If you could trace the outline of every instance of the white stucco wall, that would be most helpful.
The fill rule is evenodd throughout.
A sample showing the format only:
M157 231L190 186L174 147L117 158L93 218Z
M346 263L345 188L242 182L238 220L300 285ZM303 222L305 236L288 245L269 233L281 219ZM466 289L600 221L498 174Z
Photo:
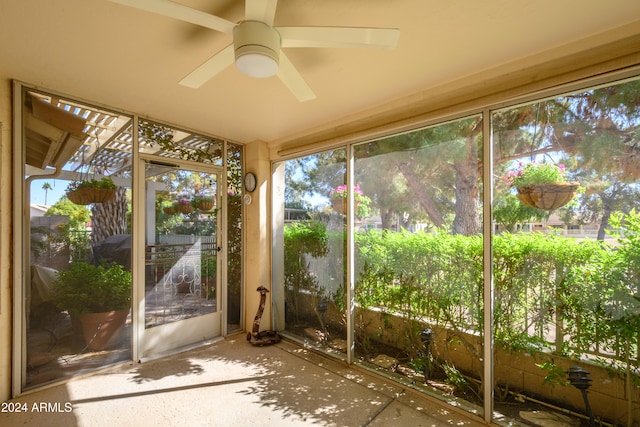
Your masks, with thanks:
M268 185L270 174L270 165L268 147L266 143L258 141L245 145L245 172L253 172L257 178L256 190L250 194L252 199L250 204L245 204L245 254L245 330L251 331L257 310L259 305L260 295L256 290L261 285L271 290L271 259L270 220L268 215L270 202ZM271 293L269 293L260 326L261 330L271 330Z

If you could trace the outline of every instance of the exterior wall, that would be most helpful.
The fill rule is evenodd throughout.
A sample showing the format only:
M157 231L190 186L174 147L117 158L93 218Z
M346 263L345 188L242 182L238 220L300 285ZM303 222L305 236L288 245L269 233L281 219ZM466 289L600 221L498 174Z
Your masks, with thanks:
M540 399L547 402L551 402L560 407L573 410L578 413L584 413L584 405L582 396L578 390L569 385L565 386L557 385L552 387L544 383L546 372L537 365L543 362L541 355L522 352L512 352L496 349L494 360L495 370L494 377L499 386L507 385L509 391L518 394L525 390L528 398ZM624 425L629 409L634 420L640 418L640 388L636 387L627 390L624 375L617 375L594 363L582 362L578 363L560 355L550 354L554 362L566 372L570 367L578 365L589 372L592 380L592 386L588 391L591 406L595 415L615 421L616 425ZM357 309L356 313L358 321L365 325L361 333L378 339L381 343L399 349L411 346L406 333L407 323L405 319L399 316L389 315L383 318L381 312ZM482 366L479 360L471 357L468 349L464 345L451 340L449 333L445 330L428 325L434 330L434 340L431 348L437 348L447 353L447 359L455 362L455 366L460 370L478 375L482 372ZM476 341L475 348L476 354L481 354L482 343L478 337L467 335L468 344ZM328 320L339 326L340 313L327 312ZM305 308L311 313L312 307Z
M11 291L12 277L11 257L13 240L11 227L12 221L11 197L12 193L12 116L11 81L0 74L0 237L0 288L0 349L0 402L10 398L11 392L12 307L12 295Z

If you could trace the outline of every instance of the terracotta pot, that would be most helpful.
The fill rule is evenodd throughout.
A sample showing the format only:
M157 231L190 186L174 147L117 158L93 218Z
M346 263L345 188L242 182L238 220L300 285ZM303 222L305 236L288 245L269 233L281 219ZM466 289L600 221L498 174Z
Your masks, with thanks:
M81 324L84 338L88 348L93 351L99 351L108 348L113 337L122 327L125 323L130 310L130 308L102 313L93 313L83 314L78 317Z
M537 185L531 185L517 188L518 192L517 197L525 205L536 208L546 210L552 210L563 206L570 202L575 196L580 183L572 182L564 183Z

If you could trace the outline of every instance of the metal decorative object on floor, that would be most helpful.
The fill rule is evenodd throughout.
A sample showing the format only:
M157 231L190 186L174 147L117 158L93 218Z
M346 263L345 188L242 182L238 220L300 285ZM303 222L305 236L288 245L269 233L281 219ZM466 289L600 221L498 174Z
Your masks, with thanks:
M260 304L253 323L253 330L247 334L247 340L253 345L261 346L274 344L280 342L281 336L275 331L259 331L260 324L266 302L266 294L270 291L262 285L256 289L261 294Z

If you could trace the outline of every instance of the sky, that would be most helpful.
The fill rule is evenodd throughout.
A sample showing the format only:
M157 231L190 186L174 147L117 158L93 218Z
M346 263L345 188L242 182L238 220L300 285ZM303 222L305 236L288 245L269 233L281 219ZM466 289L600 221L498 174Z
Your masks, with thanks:
M65 194L69 181L56 179L39 179L32 182L31 187L31 204L38 204L45 205L45 192L42 187L46 181L51 185L52 189L46 192L46 205L51 206L54 204Z

